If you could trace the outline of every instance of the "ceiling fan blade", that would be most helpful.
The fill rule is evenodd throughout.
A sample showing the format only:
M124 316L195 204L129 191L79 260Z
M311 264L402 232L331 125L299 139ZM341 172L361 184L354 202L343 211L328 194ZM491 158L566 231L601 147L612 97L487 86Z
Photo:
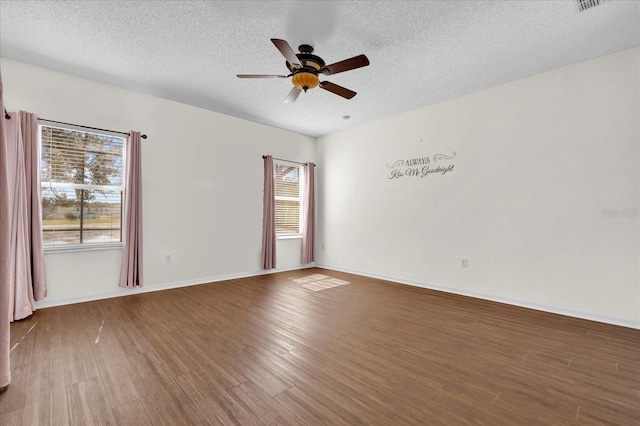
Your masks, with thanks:
M321 70L324 74L331 75L350 70L362 67L369 65L369 61L367 57L363 54L345 60L328 65Z
M287 76L283 75L272 75L252 74L237 74L238 79L239 78L287 78Z
M299 88L294 86L284 101L284 103L294 103L301 92L303 90Z
M327 81L324 81L319 84L321 88L343 97L349 99L353 98L357 93L351 90L338 85Z
M296 68L301 68L302 66L299 61L298 58L293 50L290 46L287 41L279 39L270 39L276 47L285 58L288 62Z

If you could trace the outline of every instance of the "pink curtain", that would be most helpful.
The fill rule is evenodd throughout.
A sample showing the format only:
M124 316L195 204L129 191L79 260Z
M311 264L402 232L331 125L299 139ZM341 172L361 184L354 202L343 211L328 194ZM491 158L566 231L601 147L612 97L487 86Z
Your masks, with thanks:
M274 269L276 266L276 242L275 219L275 193L274 170L273 157L269 155L263 157L264 159L264 184L263 207L263 223L262 246L262 269Z
M143 287L142 224L142 196L141 173L141 132L131 131L127 142L126 175L123 225L123 253L119 287L132 288L136 286Z
M28 232L30 265L32 280L33 294L36 301L43 299L47 294L43 249L42 214L41 186L40 173L40 161L38 117L32 113L20 111L21 133L24 145L24 163L27 195L26 204L27 215L30 222Z
M303 228L302 251L302 263L307 264L315 261L315 163L305 163L304 167L305 173L303 209Z
M37 115L22 111L18 113L9 113L10 119L5 122L6 160L7 182L9 186L10 212L9 244L11 256L10 260L11 276L9 282L9 321L24 319L35 311L35 300L39 300L46 296L46 288L42 234L40 173L38 123Z
M29 231L30 226L29 213L27 209L27 194L25 168L24 145L21 131L20 114L10 113L10 119L6 123L7 153L8 179L11 207L11 213L10 248L12 253L11 264L12 273L9 298L10 306L10 321L22 319L31 315L35 309L30 262Z
M4 114L4 108L2 79L0 74L0 112L2 116L0 120L0 389L5 388L11 382L10 361L10 311L10 284L13 275L11 269L12 260L11 243L11 199L9 189L9 170L7 154L6 121Z
M12 276L9 282L9 321L19 320L30 316L35 310L35 300L39 300L46 296L46 286L42 234L41 199L39 155L38 117L34 114L22 111L18 114L10 112L5 128L8 180L11 211L10 230L11 270Z

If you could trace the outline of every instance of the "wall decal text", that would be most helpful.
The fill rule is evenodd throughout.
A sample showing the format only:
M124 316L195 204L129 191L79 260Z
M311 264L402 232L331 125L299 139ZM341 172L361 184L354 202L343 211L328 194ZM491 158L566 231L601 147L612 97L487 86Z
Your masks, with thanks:
M391 169L386 177L391 180L398 179L405 177L409 177L424 178L432 174L441 175L445 175L453 171L455 166L454 164L434 164L440 162L447 162L451 160L456 156L455 150L451 155L441 154L437 154L430 156L398 160L390 164L387 162L387 168Z

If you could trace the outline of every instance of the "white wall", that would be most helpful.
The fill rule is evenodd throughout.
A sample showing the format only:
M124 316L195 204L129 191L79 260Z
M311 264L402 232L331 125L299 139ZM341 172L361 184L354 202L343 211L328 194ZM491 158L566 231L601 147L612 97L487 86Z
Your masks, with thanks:
M321 138L317 140L319 225L318 265L424 286L640 328L639 221L640 70L640 48L634 48L409 112ZM455 165L452 171L444 175L390 179L387 163L430 156L430 166ZM433 155L456 152L454 159L434 162ZM461 268L462 258L468 259L468 268ZM605 216L603 210L623 216Z
M9 111L27 110L48 119L122 131L139 130L150 137L143 141L143 205L145 290L260 273L263 177L263 154L298 161L314 161L314 139L190 106L2 58L1 63L5 105ZM45 255L49 294L39 307L136 291L117 288L121 250L76 252ZM301 240L283 240L278 242L278 269L300 268ZM172 255L172 263L165 263L165 254Z

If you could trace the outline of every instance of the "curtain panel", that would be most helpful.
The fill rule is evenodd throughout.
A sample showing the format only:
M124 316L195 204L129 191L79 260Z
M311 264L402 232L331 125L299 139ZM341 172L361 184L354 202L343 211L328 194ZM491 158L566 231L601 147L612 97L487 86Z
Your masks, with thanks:
M263 207L263 223L262 246L262 269L268 270L276 268L276 240L275 217L275 190L273 157L269 155L264 156L264 184Z
M12 255L10 242L11 226L11 200L9 188L9 168L7 154L6 121L4 114L3 89L2 78L0 74L0 112L2 116L0 120L0 390L4 390L11 380L10 363L10 311L10 282L12 281L11 264Z
M10 211L9 249L12 255L10 260L11 276L9 282L9 321L24 319L35 311L35 301L44 298L47 293L45 274L42 229L41 195L38 122L38 116L21 110L19 113L11 113L5 123L6 159L7 183L9 187Z
M35 309L30 261L30 251L29 236L30 220L27 208L27 194L25 168L24 143L21 133L20 115L15 113L9 113L10 118L6 123L7 152L8 180L11 207L10 218L11 229L10 234L10 250L12 254L10 267L12 274L10 282L10 292L9 296L10 310L10 321L19 320L30 316Z
M20 111L20 119L21 133L24 145L24 166L27 192L26 199L27 220L29 221L28 234L30 265L34 298L36 302L47 296L47 289L44 260L42 216L41 182L40 171L39 126L37 114Z
M143 287L143 265L142 246L143 242L142 233L143 229L142 222L141 145L141 133L136 131L131 131L127 144L125 197L124 195L124 214L122 223L123 229L123 254L119 286L128 288Z
M305 178L303 190L304 191L303 210L303 228L302 251L302 263L307 264L315 261L315 163L305 163L304 167L305 171Z

